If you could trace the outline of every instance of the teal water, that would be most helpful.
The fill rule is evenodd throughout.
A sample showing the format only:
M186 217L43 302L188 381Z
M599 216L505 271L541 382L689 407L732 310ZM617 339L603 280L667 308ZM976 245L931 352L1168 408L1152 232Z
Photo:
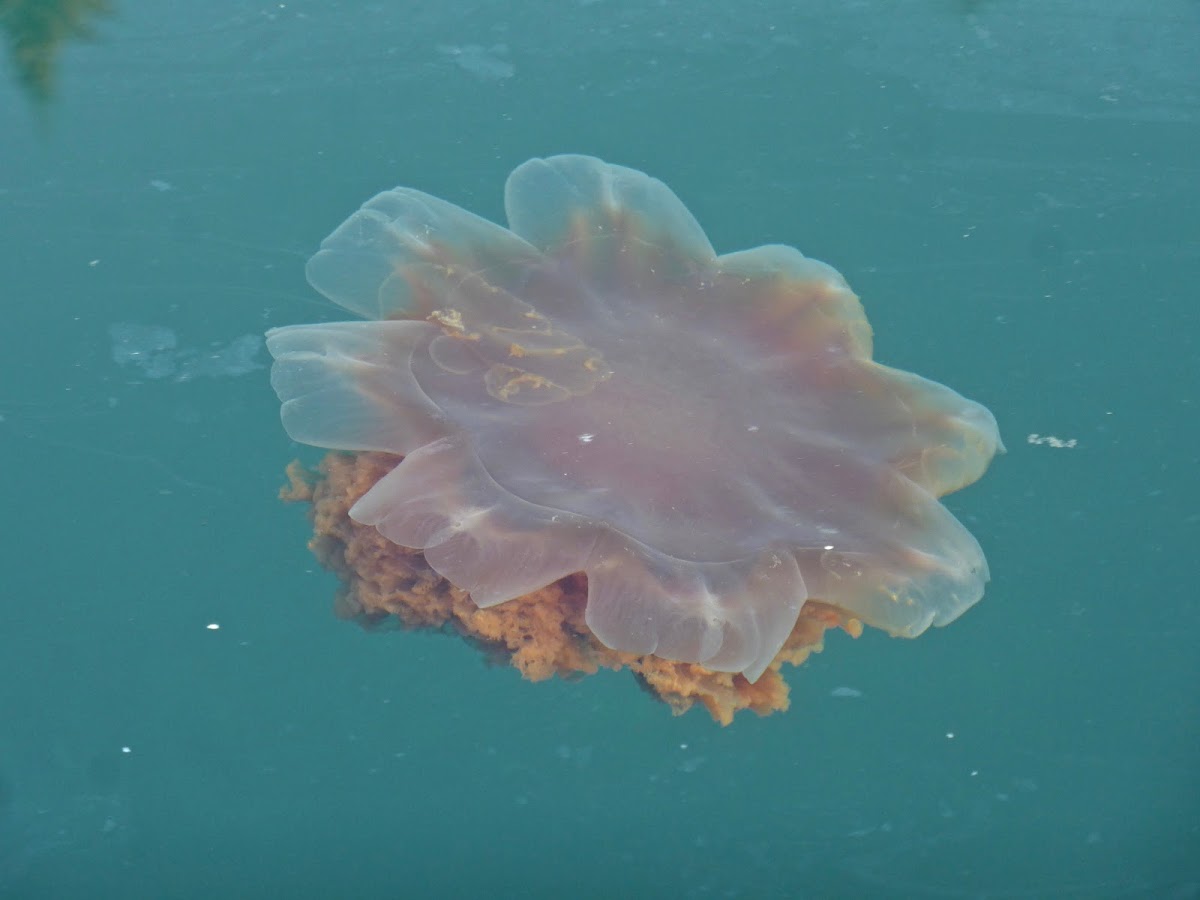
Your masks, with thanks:
M262 4L119 0L88 40L63 45L52 98L41 102L10 72L0 89L0 427L3 590L0 601L0 897L175 897L1188 898L1200 896L1200 608L1193 574L1200 527L1197 307L1200 260L1200 7L1184 0L930 0L736 4L659 2ZM661 176L691 206L719 251L783 241L840 268L866 303L880 361L943 381L994 410L1009 450L979 483L947 500L986 549L994 577L982 604L915 641L831 636L825 652L791 673L792 710L719 728L698 710L674 719L623 674L531 685L446 636L366 632L332 617L335 580L310 558L303 511L275 500L288 460L317 458L283 434L259 336L267 327L342 317L305 284L302 265L328 231L377 189L409 184L500 219L503 177L528 156L586 152ZM26 3L0 1L0 29L9 30Z

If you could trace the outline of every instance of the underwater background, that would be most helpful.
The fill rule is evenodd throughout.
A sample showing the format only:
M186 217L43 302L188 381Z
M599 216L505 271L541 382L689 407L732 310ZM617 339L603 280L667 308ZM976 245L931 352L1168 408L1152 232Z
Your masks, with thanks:
M811 3L611 0L422 3L129 0L0 0L6 70L0 93L0 505L4 512L0 606L0 897L675 897L1200 898L1200 612L1195 573L1200 528L1200 306L1200 6L1189 0L815 0ZM911 641L830 633L825 651L788 673L791 710L718 727L700 709L675 718L624 673L533 684L446 635L362 630L332 615L336 581L312 559L303 507L277 501L287 462L320 458L284 435L260 335L271 326L346 318L305 284L303 266L324 236L375 191L403 183L502 220L502 182L527 157L584 152L663 178L699 218L718 252L782 241L838 268L865 302L879 361L944 382L993 410L1008 448L980 482L945 501L983 544L993 576L984 600L955 623Z

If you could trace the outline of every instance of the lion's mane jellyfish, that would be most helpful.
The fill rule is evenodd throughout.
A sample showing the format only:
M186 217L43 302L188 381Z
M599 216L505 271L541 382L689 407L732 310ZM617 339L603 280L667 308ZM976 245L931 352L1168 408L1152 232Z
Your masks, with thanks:
M288 496L313 502L314 551L345 580L339 609L366 624L395 618L408 627L451 628L534 679L628 666L648 689L680 711L699 701L722 723L743 707L763 713L788 705L780 667L819 649L830 626L858 635L864 623L907 638L952 621L981 597L989 573L978 543L936 498L976 481L1002 445L988 410L939 384L872 362L871 330L858 299L835 269L778 244L717 256L698 223L667 186L643 173L580 155L529 160L510 175L505 190L507 229L424 193L402 187L376 195L327 238L306 269L314 288L364 321L283 327L267 334L284 426L294 440L334 450L316 473L294 472Z

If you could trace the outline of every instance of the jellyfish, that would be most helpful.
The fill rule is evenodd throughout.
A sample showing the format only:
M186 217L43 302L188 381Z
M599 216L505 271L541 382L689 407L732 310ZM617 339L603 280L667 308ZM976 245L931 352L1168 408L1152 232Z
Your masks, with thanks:
M989 575L980 545L938 499L977 480L1003 445L989 410L944 386L872 360L872 333L859 300L837 270L780 244L717 255L694 216L664 183L638 171L577 154L529 160L510 173L504 193L507 228L410 187L378 193L329 236L306 268L316 290L362 320L276 328L266 335L284 428L295 441L333 450L316 474L293 468L288 497L313 503L314 551L343 578L340 611L369 625L393 619L408 627L451 628L532 679L628 667L645 687L680 712L698 701L724 724L741 708L765 713L788 705L780 668L822 648L825 630L838 627L856 637L865 625L905 638L950 623L981 598Z

